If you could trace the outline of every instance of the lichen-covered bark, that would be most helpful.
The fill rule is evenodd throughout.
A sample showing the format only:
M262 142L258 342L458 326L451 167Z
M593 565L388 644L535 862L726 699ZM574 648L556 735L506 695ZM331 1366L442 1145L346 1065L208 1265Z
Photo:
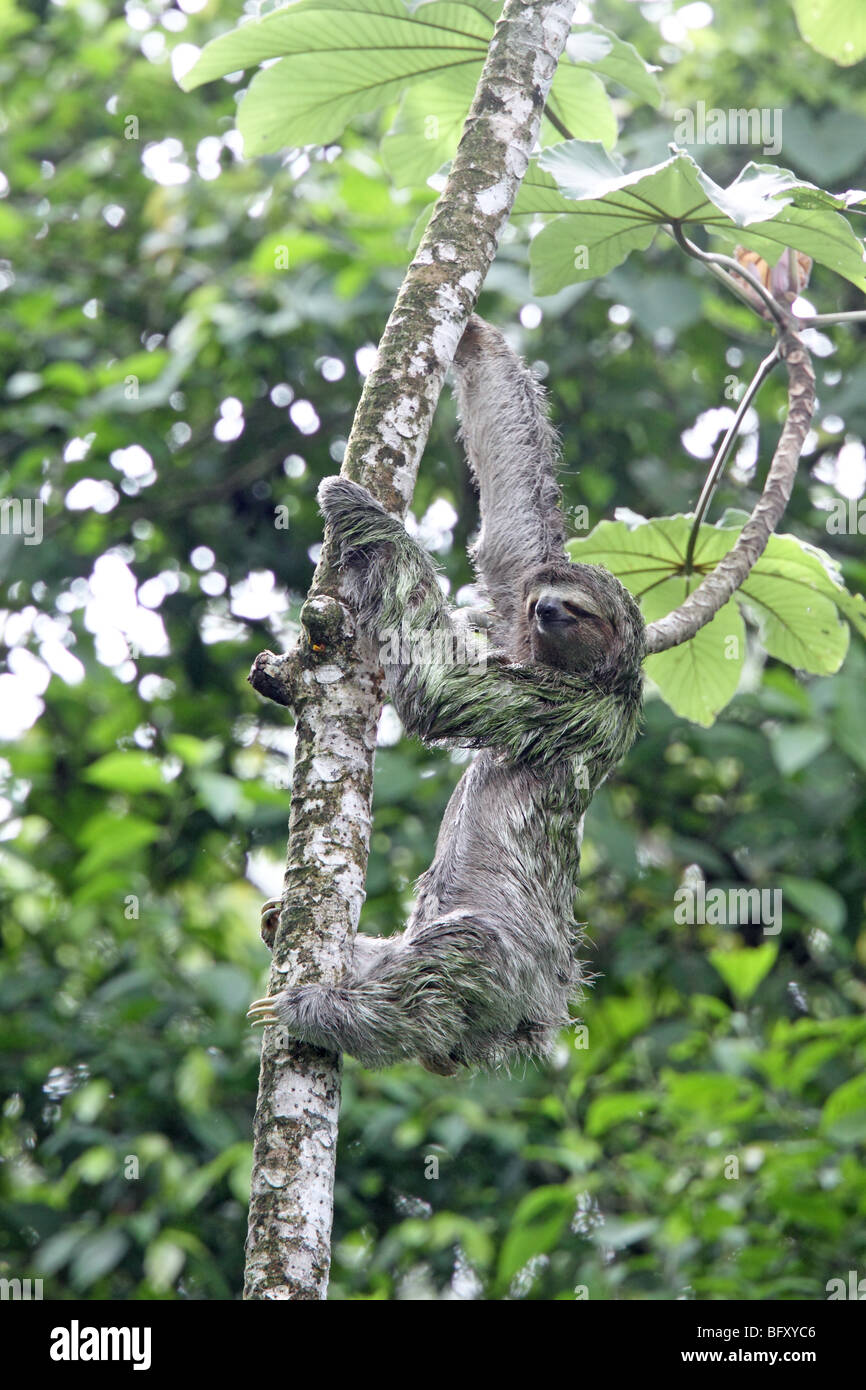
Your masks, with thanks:
M790 328L780 336L779 350L787 368L789 380L788 414L769 469L762 494L734 546L715 568L676 610L646 627L647 653L658 653L685 642L710 621L746 579L751 569L763 552L788 503L796 476L797 466L815 408L815 379L809 353L795 331Z
M570 27L574 0L506 0L446 188L407 275L381 341L376 368L368 376L346 451L343 473L364 484L390 511L403 512L411 500L416 474L444 377L495 252L533 148L546 98ZM354 649L351 616L339 599L339 576L333 572L326 549L302 615L302 638L296 653L284 658L262 653L249 676L254 689L295 709L298 719L286 877L269 994L295 983L339 980L348 962L363 899L371 819L372 769L381 692L378 675ZM245 1298L318 1300L326 1296L340 1081L340 1058L293 1042L269 1028L264 1041L256 1118Z

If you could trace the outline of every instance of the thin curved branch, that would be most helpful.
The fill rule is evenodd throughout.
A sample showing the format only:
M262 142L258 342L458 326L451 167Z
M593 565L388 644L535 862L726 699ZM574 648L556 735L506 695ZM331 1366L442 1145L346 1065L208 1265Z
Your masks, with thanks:
M762 494L734 546L680 607L647 627L647 653L659 653L687 641L712 619L744 581L765 548L768 540L785 511L793 487L798 462L815 409L815 377L808 351L795 330L789 326L780 336L777 350L785 363L789 379L788 414L770 466Z
M684 234L679 223L672 222L672 230L676 241L687 254L705 264L735 292L749 304L749 300L735 280L735 276L747 282L764 302L780 331L785 330L791 315L774 297L748 267L741 264L733 258L721 253L703 251Z
M740 402L735 416L723 439L709 470L697 504L694 520L685 556L685 572L691 574L695 548L701 525L723 474L725 464L742 425L745 416L760 388L779 360L779 347L778 342L760 364Z
M754 305L737 279L745 280L762 299L779 327L783 327L790 317L794 319L798 328L829 326L851 322L866 322L866 310L833 312L824 314L796 315L778 301L748 267L722 253L706 252L685 236L680 223L673 222L669 228L665 228L685 253L705 264L715 277L753 309ZM789 254L793 256L793 252L789 247Z
M859 311L844 311L837 313L831 313L802 316L797 316L799 325L803 327L828 326L849 322L866 322L866 310Z
M411 500L418 465L445 376L495 252L535 144L545 102L570 28L574 0L505 0L447 184L401 288L356 413L343 464L343 474L365 484L390 512L403 512ZM301 617L302 637L286 693L298 711L286 875L268 994L304 982L337 982L349 963L363 897L371 821L372 767L382 692L378 672L355 650L350 613L339 599L339 575L332 570L327 543ZM264 1038L256 1119L245 1289L249 1299L316 1300L326 1297L340 1085L340 1057L290 1040L271 1028ZM255 678L269 684L267 657ZM286 671L270 670L276 689Z

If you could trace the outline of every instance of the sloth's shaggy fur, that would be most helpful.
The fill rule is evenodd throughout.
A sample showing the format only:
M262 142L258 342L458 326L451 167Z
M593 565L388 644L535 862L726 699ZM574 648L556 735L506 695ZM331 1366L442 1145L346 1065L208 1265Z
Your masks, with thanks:
M364 489L343 478L324 479L318 497L345 573L344 593L357 611L359 629L379 655L391 632L410 633L396 659L384 661L389 693L407 730L428 742L481 749L457 786L444 816L433 864L419 881L415 906L405 930L386 938L357 937L352 968L340 985L292 987L270 1000L272 1016L309 1043L347 1052L372 1068L415 1057L432 1070L450 1075L460 1065L493 1065L548 1052L581 985L578 928L574 918L583 818L594 791L631 746L640 714L644 628L637 604L617 580L601 567L567 562L556 474L557 447L539 384L497 331L473 316L455 362L463 441L479 491L482 524L473 556L489 611L490 646L483 661L454 660L460 626L443 596L430 558Z

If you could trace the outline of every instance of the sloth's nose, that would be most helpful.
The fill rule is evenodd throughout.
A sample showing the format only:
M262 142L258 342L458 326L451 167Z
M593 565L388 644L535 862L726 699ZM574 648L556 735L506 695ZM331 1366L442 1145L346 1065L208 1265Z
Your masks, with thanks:
M565 616L562 604L554 598L546 597L539 600L535 609L537 621L542 625L552 624L561 621Z

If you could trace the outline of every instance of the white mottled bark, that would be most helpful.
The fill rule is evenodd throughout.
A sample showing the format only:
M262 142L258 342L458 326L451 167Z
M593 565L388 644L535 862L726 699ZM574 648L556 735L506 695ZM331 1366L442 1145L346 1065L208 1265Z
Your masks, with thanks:
M347 448L342 473L365 484L389 510L403 512L411 500L417 469L447 369L490 265L535 143L544 105L570 27L574 0L505 0L449 179L402 287L381 342L376 366L367 379ZM331 570L326 552L302 614L304 633L298 652L285 659L262 653L249 676L256 690L296 709L298 722L285 886L269 994L294 983L338 980L347 966L362 904L371 819L372 765L381 694L377 676L354 650L351 617L339 599L339 577ZM340 1059L270 1032L264 1041L257 1111L245 1289L246 1298L314 1300L326 1297L340 1082Z

